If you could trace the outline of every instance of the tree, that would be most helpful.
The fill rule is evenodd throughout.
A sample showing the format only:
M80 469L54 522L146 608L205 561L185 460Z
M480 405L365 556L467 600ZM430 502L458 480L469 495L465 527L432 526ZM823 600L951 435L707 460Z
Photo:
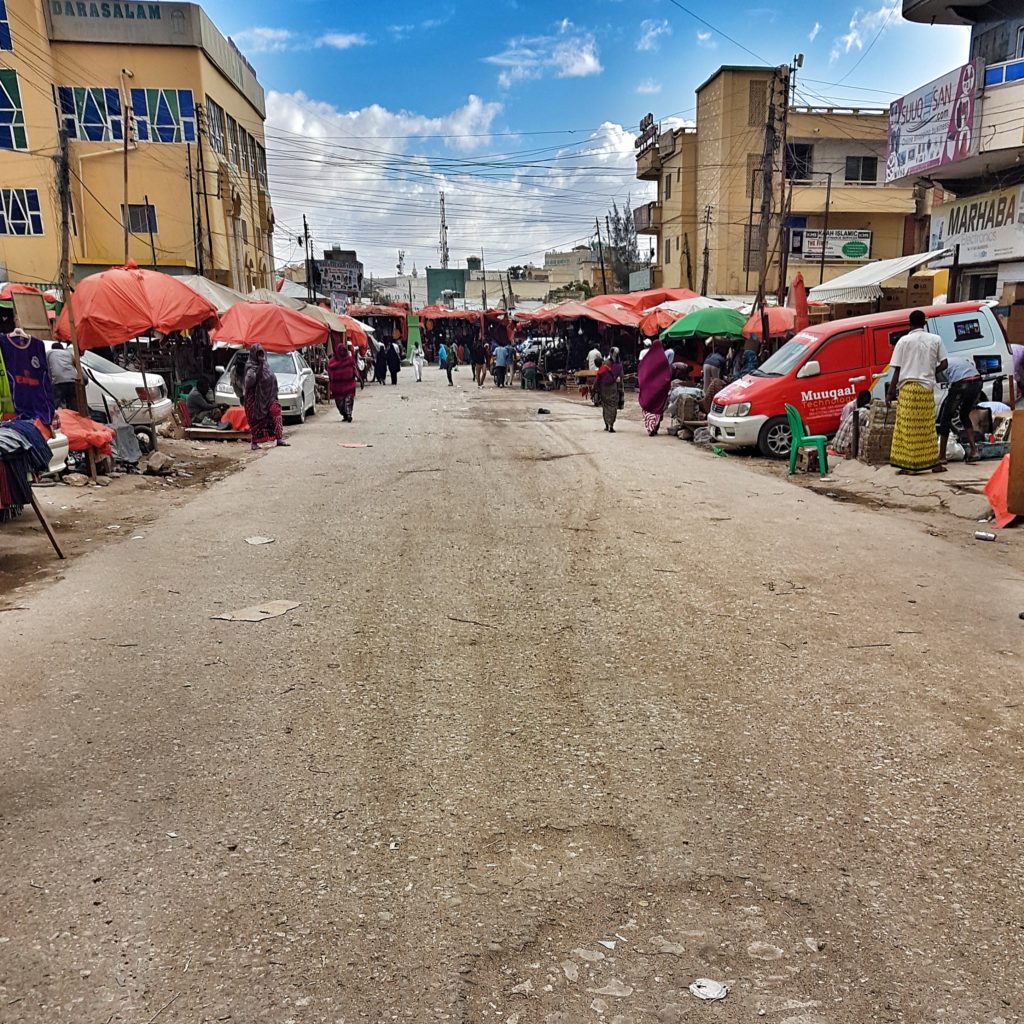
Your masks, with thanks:
M605 249L605 260L609 276L609 287L614 283L614 291L627 292L629 288L629 277L630 273L645 266L639 254L638 238L632 212L631 195L627 195L624 207L621 211L614 199L612 207L606 218L606 225L608 237Z
M508 271L509 277L513 280L523 280L525 277L525 267L521 265L509 266Z

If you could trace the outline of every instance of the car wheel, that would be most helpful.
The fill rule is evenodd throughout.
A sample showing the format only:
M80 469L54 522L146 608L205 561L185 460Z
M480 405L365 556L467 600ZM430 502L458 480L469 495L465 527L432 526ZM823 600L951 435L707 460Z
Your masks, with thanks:
M782 415L768 420L761 429L758 439L758 447L761 454L768 458L779 459L788 458L792 442L792 437L787 418Z

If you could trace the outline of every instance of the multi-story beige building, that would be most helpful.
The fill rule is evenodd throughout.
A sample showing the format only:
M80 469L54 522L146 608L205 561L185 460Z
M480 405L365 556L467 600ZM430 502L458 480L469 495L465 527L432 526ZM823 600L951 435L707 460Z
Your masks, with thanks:
M125 220L129 229L128 258L174 273L204 272L206 276L244 291L271 284L273 226L264 143L265 95L250 64L196 4L5 0L0 11L0 279L48 284L58 280L61 224L54 161L62 127L69 139L72 210L71 264L76 278L125 261Z
M758 287L765 136L771 107L778 142L772 162L772 200L768 226L767 290L776 291L782 273L788 282L800 270L809 286L845 273L859 263L914 252L927 240L927 219L913 187L884 185L887 124L886 110L787 107L789 68L722 67L697 89L697 127L662 130L648 117L637 146L637 178L658 183L658 198L633 212L638 232L658 237L652 284L664 287L688 287L714 294L750 294Z
M555 286L577 283L585 283L593 287L599 279L598 261L589 245L580 245L568 251L551 251L545 253L544 268L547 273L547 279Z

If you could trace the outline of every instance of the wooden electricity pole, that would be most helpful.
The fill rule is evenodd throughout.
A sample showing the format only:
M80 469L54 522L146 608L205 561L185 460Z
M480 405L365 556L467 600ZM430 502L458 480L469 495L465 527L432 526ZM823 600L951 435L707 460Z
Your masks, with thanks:
M70 268L70 210L71 204L70 173L67 131L62 128L59 133L59 152L57 160L57 186L60 204L60 282L63 300L68 313L69 330L76 373L76 402L79 415L88 416L88 407L73 307ZM97 475L94 448L86 447L87 461L90 479L95 483Z
M686 271L687 287L692 291L694 282L693 277L693 271L690 248L688 238L688 234L684 232L683 241L683 252L685 261Z
M603 246L600 229L599 220L595 216L595 225L597 232L602 282L602 293L608 294L606 274Z
M709 273L709 256L710 250L709 239L710 227L712 212L712 207L710 204L705 207L704 226L704 242L702 259L703 263L701 287L701 295L707 296Z
M769 267L769 245L773 192L773 167L777 145L776 123L775 119L778 84L778 72L774 71L769 86L764 145L761 168L761 218L759 226L759 268L757 296L755 306L761 311L762 331L762 341L768 338L768 316L765 304L767 275Z

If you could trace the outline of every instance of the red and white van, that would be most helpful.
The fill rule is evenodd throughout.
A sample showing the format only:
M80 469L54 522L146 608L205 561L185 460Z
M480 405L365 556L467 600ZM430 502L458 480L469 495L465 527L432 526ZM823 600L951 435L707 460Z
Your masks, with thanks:
M881 398L885 384L891 376L888 363L895 344L909 329L910 308L820 324L798 333L752 373L716 393L708 420L712 443L722 447L757 447L766 457L787 457L791 440L784 405L794 405L810 433L830 435L837 430L843 406L865 390ZM1012 376L1012 359L1005 333L991 306L982 302L964 302L923 308L928 321L927 330L940 336L948 353L974 360L986 381Z

